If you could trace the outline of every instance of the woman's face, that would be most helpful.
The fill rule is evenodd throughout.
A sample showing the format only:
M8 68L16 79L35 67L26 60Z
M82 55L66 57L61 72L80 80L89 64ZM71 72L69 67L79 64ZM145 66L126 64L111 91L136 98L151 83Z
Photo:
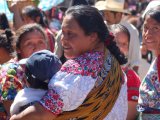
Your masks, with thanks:
M126 56L128 55L129 49L129 38L126 33L118 29L116 30L115 31L115 38L117 46L119 47L121 52Z
M30 32L23 36L20 44L20 48L16 51L20 54L21 58L21 59L26 58L27 58L35 52L45 49L47 49L47 43L43 35L39 31L35 30L32 32Z
M66 58L71 59L69 58L74 58L88 51L92 50L92 39L91 35L85 35L84 31L83 30L79 25L75 19L70 15L66 15L68 16L65 16L62 24L62 36L61 40L62 46L64 49L64 54Z
M149 16L146 16L143 27L143 35L142 33L143 37L143 41L147 48L147 49L152 51L157 52L159 53L160 45L160 23L159 23L155 20Z

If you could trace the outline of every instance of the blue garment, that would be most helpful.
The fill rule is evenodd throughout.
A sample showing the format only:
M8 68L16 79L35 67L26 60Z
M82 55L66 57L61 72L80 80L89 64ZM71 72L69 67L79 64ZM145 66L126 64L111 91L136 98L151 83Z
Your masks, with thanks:
M40 0L40 4L39 2L38 7L39 8L44 11L50 10L51 8L56 6L63 2L65 0Z

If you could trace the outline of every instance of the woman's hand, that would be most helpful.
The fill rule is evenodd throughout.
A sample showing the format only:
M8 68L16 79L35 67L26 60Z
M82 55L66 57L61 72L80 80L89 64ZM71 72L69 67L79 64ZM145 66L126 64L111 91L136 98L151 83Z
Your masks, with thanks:
M14 115L9 119L12 120L52 120L57 117L52 113L50 112L38 103L37 103L34 105L30 106L20 113L16 115Z

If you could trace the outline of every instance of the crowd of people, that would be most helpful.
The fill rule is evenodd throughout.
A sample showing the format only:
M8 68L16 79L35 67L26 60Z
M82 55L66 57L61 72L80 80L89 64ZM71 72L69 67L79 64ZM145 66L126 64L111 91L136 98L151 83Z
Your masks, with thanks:
M19 10L18 4L19 0L9 7L14 14L14 21L11 25L4 13L0 14L0 120L90 120L160 120L160 47L159 35L160 29L160 0L147 0L149 1L138 0L142 4L137 4L137 1L127 0L100 0L94 2L90 0L71 0L69 6L66 6L62 3L49 9L45 10L39 8L35 5L27 5Z

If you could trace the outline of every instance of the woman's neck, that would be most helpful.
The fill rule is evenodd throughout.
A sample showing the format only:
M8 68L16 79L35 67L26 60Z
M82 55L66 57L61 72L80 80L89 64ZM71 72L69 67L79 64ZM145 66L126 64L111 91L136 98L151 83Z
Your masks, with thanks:
M104 50L105 46L103 42L100 42L96 43L95 47L96 46L93 50L94 51L104 52Z

